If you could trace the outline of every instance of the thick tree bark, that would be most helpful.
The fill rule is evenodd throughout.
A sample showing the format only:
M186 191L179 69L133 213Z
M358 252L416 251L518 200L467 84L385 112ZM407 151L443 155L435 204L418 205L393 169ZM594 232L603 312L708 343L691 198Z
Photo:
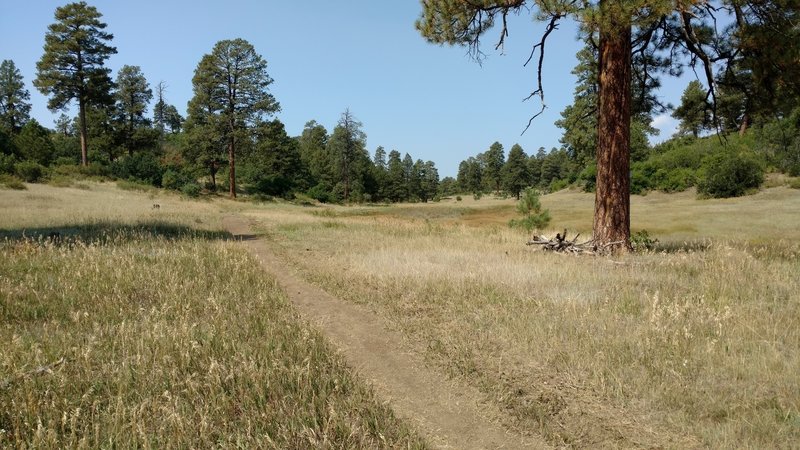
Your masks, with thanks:
M229 141L228 149L229 151L229 186L230 184L229 194L231 198L236 198L236 189L235 166L235 138L232 132Z
M79 119L81 154L81 162L82 166L88 166L88 135L87 130L86 109L85 102L82 93L79 98Z
M596 191L593 231L595 242L603 246L613 242L621 242L611 247L615 250L630 250L630 131L631 109L631 27L629 19L615 14L607 14L600 27L599 86L599 106Z
M212 192L216 192L217 190L216 179L216 174L218 170L217 162L218 161L214 160L211 163L210 168L210 172L212 187Z

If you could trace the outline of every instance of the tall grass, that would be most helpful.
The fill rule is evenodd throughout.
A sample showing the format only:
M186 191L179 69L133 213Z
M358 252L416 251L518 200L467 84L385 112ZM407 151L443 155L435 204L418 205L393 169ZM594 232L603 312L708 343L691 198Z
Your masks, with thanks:
M40 216L4 217L1 224L8 236L0 246L0 447L35 448L219 448L423 448L426 444L395 417L347 367L318 334L299 319L274 281L265 275L254 258L220 232L192 230L179 223L136 224L134 213L121 211L113 223L93 219L89 205L78 221L92 226L72 227L62 239L24 238L16 232L26 227L42 230L69 225L68 211L42 211ZM204 223L216 220L205 205L186 202L185 218L202 218ZM152 202L141 194L112 190L103 195L119 195L131 205ZM49 198L65 195L54 188L37 189L36 195ZM17 200L3 196L0 203L14 205ZM36 208L36 200L27 200L28 208Z
M262 212L264 230L285 250L285 258L304 270L307 276L341 297L373 307L406 333L413 349L423 352L442 372L480 387L488 400L507 412L504 423L521 430L541 433L554 444L581 447L678 447L769 448L790 446L800 440L800 246L792 238L797 236L796 218L800 216L800 195L781 187L746 199L699 201L683 193L673 197L662 194L635 198L634 211L647 212L633 226L659 230L654 235L662 241L661 251L629 256L620 260L585 257L567 257L536 252L522 245L526 237L495 224L506 222L511 202L461 203L448 215L448 204L403 206L363 215L357 209L335 208L328 213L311 215L301 210L270 210ZM553 226L582 230L590 228L591 210L582 213L583 203L591 205L591 195L562 193L542 198L553 215ZM773 211L767 219L760 212Z

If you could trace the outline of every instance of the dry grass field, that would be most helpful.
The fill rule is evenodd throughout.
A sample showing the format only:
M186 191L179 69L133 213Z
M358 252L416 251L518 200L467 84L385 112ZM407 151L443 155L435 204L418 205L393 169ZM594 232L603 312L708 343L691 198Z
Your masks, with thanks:
M166 442L188 447L266 445L277 447L415 447L424 445L346 369L315 332L300 324L273 281L261 274L253 260L219 233L222 214L243 214L258 224L258 230L303 276L336 296L371 308L405 336L397 351L420 352L440 374L477 387L502 413L497 419L512 429L544 436L551 445L581 448L788 448L800 440L800 191L778 187L739 199L697 200L692 192L632 197L633 231L645 229L660 242L654 251L613 258L549 255L524 245L527 236L505 226L514 213L514 200L490 199L384 206L303 206L220 201L191 201L164 194L121 191L110 185L93 184L85 188L56 188L30 185L27 191L0 190L0 232L13 238L3 243L0 270L0 337L6 344L0 357L0 379L10 380L0 394L0 446L69 447L110 445L160 447ZM590 233L593 195L564 190L541 198L551 213L553 230ZM54 229L66 230L60 245L17 239L24 227L28 236ZM66 362L41 375L29 372L64 357Z
M0 448L379 448L423 448L427 445L401 422L342 361L319 334L296 317L285 296L249 253L219 230L222 212L236 210L241 205L225 201L189 201L173 195L119 190L110 184L87 184L80 188L56 188L32 184L24 191L0 191L0 327ZM60 233L59 240L45 238L53 230Z
M800 441L800 231L800 191L779 187L748 197L724 200L697 200L692 192L668 195L656 193L632 199L634 231L644 229L661 241L656 251L613 259L545 254L524 245L526 236L505 226L513 214L513 200L485 199L384 207L308 207L274 206L246 213L259 222L264 235L282 248L285 259L335 295L373 308L409 338L397 346L421 352L443 373L479 387L487 399L507 412L500 420L515 429L544 435L553 445L581 447L678 447L751 448L790 447ZM593 195L564 191L543 197L542 204L551 211L553 229L590 232Z

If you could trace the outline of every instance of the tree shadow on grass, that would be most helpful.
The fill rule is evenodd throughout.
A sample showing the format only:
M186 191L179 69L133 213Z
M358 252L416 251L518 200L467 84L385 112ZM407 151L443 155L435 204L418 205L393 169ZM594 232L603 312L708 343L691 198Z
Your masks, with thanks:
M112 243L122 243L152 238L160 238L170 240L199 239L206 240L237 240L247 238L243 236L235 236L226 231L199 230L183 225L160 221L145 221L132 224L126 223L101 221L79 224L67 224L60 226L8 229L0 229L0 241L19 241L48 242L56 244L81 242L105 245Z

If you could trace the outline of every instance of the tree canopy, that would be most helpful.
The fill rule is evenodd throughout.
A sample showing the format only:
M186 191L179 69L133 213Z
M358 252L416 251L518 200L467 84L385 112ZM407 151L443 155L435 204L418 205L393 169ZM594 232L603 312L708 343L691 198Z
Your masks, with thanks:
M104 31L106 24L100 21L101 15L95 7L89 6L85 1L66 5L56 9L55 16L56 22L50 25L45 36L44 53L37 64L37 77L33 84L45 95L50 96L48 107L52 110L62 110L73 100L79 103L79 131L81 139L81 158L83 166L88 164L88 148L86 114L86 108L92 105L110 104L112 84L109 70L105 65L105 61L116 52L116 48L107 44L113 39L113 35Z

